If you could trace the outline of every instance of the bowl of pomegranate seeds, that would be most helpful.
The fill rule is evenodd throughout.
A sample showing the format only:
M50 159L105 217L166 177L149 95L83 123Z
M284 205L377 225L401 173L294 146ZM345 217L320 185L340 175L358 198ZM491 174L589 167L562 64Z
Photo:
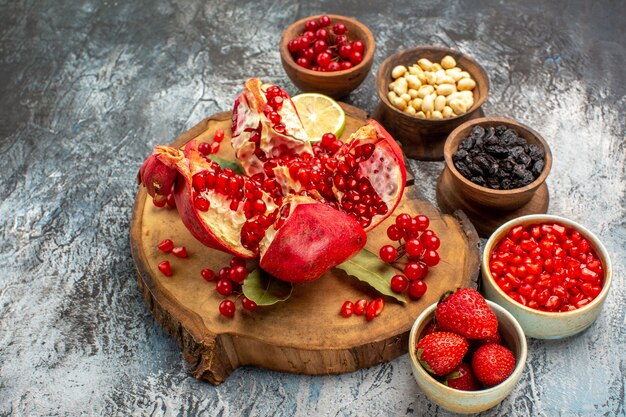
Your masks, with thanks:
M478 291L468 288L462 288L424 310L414 323L409 336L409 351L413 374L419 387L431 401L450 411L461 413L477 413L494 407L510 394L521 376L527 356L527 346L524 332L521 326L509 312L495 303L485 300Z
M496 230L487 242L482 260L482 281L486 297L501 305L515 316L529 337L547 339L559 339L579 333L591 325L597 318L607 297L612 280L612 268L608 253L602 243L593 233L574 221L555 215L528 215L509 221Z
M366 26L354 19L338 15L318 15L302 19L289 26L283 33L280 43L280 52L282 64L291 81L304 92L318 92L336 99L344 97L359 86L370 71L373 61L375 46L374 38L371 32Z

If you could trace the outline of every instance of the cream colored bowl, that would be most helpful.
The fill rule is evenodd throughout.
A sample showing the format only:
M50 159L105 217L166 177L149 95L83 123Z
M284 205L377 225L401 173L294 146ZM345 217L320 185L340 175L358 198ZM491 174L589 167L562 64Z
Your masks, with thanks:
M416 320L411 330L409 338L409 352L414 377L419 387L431 401L450 411L466 414L481 412L495 406L511 393L521 376L527 356L527 346L524 332L520 325L510 313L495 303L488 301L487 302L496 315L499 323L499 329L505 345L513 352L516 360L516 366L511 376L500 384L487 389L476 391L464 391L451 388L438 381L425 370L417 360L416 351L417 339L434 316L436 303L427 308Z
M510 312L518 321L528 337L543 339L561 339L579 333L591 325L598 317L609 291L612 280L612 267L608 253L598 238L591 232L581 225L571 220L559 216L540 214L519 217L508 222L499 227L491 236L487 242L482 258L482 277L483 291L486 298L499 304ZM602 263L605 275L602 291L597 297L588 304L576 310L567 312L545 312L527 307L511 299L496 283L489 269L489 257L494 247L508 232L513 226L546 223L557 223L577 230L587 239Z

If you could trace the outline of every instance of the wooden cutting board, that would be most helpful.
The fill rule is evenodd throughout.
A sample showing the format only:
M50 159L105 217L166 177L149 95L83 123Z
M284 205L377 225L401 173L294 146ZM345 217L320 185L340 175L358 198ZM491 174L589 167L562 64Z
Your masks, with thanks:
M131 250L138 274L138 283L147 307L156 319L178 343L195 377L218 385L239 366L254 365L274 370L315 375L349 372L391 360L407 351L409 329L424 308L437 301L442 293L459 287L476 286L479 266L479 241L475 229L462 213L455 216L443 215L429 202L419 199L413 186L408 186L396 213L426 214L431 220L431 227L443 242L439 251L442 261L427 275L428 292L418 301L408 301L406 306L387 299L382 315L368 323L363 316L342 317L339 312L344 301L378 297L377 293L340 270L333 269L316 281L295 286L292 295L287 301L249 313L238 306L235 318L229 319L219 315L218 306L222 299L215 291L215 282L205 282L199 274L202 269L211 268L216 271L228 264L232 256L204 246L193 238L181 221L176 210L155 207L143 187L137 193L131 227ZM233 159L233 150L229 144L230 112L223 112L207 118L177 139L172 145L181 147L193 138L210 141L216 128L222 128L227 133L218 156ZM362 110L342 103L347 116L343 140L364 123L367 116ZM388 243L385 228L395 220L392 216L369 234L366 248L376 253L382 244ZM177 246L185 245L190 258L180 259L157 250L158 243L167 238L172 239ZM158 271L157 264L169 259L175 274L168 278Z

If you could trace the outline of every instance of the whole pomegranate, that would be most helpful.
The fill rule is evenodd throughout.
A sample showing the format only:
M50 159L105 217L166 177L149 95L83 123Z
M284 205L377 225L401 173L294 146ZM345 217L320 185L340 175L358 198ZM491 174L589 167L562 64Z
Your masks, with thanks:
M232 137L230 142L245 173L240 175L227 168L222 168L199 151L195 140L190 141L183 150L158 145L139 171L138 182L144 184L156 203L165 200L171 191L182 221L194 236L205 245L245 258L260 257L260 266L276 278L292 282L307 282L318 278L326 271L355 255L366 243L366 231L371 230L393 212L402 197L406 176L402 153L393 138L373 119L359 129L344 143L327 133L321 143L311 143L289 96L281 87L250 78L245 84L244 91L235 101L232 119Z

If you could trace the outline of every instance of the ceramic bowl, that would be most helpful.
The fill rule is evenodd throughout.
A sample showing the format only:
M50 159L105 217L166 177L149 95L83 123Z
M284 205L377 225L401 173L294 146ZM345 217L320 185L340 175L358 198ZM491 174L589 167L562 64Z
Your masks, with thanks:
M445 168L451 172L453 181L453 187L455 191L461 194L464 199L478 206L492 208L499 210L515 210L527 204L537 190L545 181L550 171L552 163L552 154L546 141L535 131L529 127L510 119L495 117L484 117L475 119L462 124L452 131L446 140L444 150ZM475 184L461 174L454 165L452 157L463 140L468 137L472 129L478 125L487 128L502 125L513 129L530 144L535 144L544 151L544 168L540 175L531 183L523 187L507 190L497 190Z
M495 406L510 394L520 378L527 358L527 346L524 332L517 320L507 311L495 303L487 300L488 304L497 317L499 324L498 330L500 331L504 343L514 354L516 361L516 365L512 374L500 384L490 388L477 391L461 391L447 386L438 381L423 368L417 359L416 348L419 337L434 316L437 304L433 304L424 310L416 320L410 332L409 341L409 353L414 377L419 387L431 401L450 411L466 414L481 412Z
M332 72L323 72L310 70L299 66L293 58L287 47L289 41L298 37L304 31L305 21L310 20L317 20L322 15L316 15L299 20L287 28L283 33L280 43L280 54L283 67L291 81L303 92L317 92L338 99L346 96L360 85L370 71L373 61L375 46L374 38L370 30L363 24L355 19L338 15L328 15L331 19L333 26L336 22L345 24L348 30L347 35L350 40L360 39L366 44L362 62L350 69Z
M594 234L578 223L560 216L548 215L528 215L509 221L497 229L487 241L481 263L483 290L486 298L499 304L510 312L519 322L528 337L544 339L561 339L579 333L591 325L599 315L608 294L612 280L612 268L610 258L604 246ZM495 246L514 226L521 225L540 224L543 223L557 223L574 229L580 232L589 242L594 251L601 261L605 276L602 290L598 296L588 304L578 309L567 312L547 312L533 309L525 306L512 299L498 286L490 272L489 265L489 257Z
M402 143L404 151L408 157L424 160L441 160L443 156L443 148L447 135L458 126L472 118L479 117L482 105L487 98L489 89L489 81L486 71L471 57L456 50L437 46L421 46L403 50L387 58L378 69L376 80L376 86L380 101L376 116L394 138ZM434 62L439 62L447 55L451 56L457 61L457 66L469 73L476 82L476 86L473 91L474 95L474 104L466 113L453 118L443 119L421 119L400 110L391 104L388 98L389 85L393 80L391 73L392 69L398 65L410 66L417 63L419 59L426 58Z

